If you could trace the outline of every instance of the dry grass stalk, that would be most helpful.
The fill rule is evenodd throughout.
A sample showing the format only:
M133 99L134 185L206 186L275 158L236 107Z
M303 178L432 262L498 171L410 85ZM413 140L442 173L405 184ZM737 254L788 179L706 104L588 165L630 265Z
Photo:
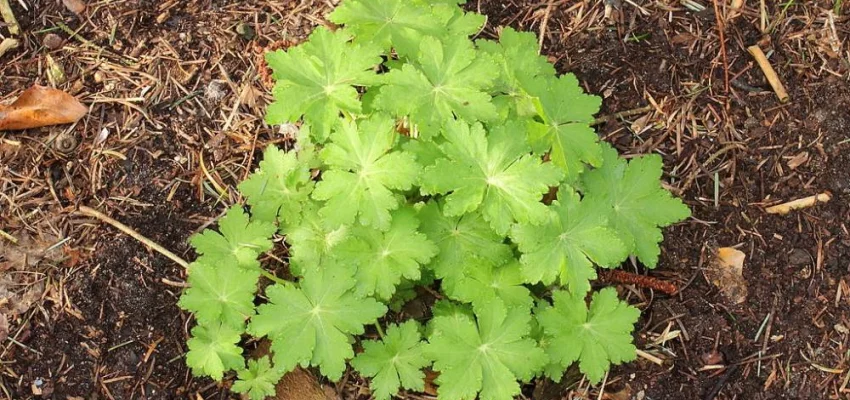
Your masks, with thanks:
M764 53L758 45L755 45L748 47L748 51L754 58L759 66L762 70L771 86L779 99L783 103L789 101L789 96L784 86L770 63L767 59Z
M766 208L766 213L784 215L789 213L792 211L812 207L819 203L824 203L828 202L832 199L832 195L828 192L824 192L819 194L795 200Z

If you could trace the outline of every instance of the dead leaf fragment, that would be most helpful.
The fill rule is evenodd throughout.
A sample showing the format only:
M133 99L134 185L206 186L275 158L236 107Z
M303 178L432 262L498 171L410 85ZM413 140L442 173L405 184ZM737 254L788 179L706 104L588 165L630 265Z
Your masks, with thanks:
M23 92L20 97L10 105L0 105L0 131L7 130L21 130L76 122L87 113L87 108L74 97L63 91L36 85Z
M743 268L746 255L739 250L729 247L725 247L717 249L714 258L706 270L705 273L709 281L717 287L727 300L736 305L743 303L746 299L748 292L747 283L743 276Z
M80 15L84 12L86 7L85 3L81 0L63 0L63 3L67 9L75 14Z

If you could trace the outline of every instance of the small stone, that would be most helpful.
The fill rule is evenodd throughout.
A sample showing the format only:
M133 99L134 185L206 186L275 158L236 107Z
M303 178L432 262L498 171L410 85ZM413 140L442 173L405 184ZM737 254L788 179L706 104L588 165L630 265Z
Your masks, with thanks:
M255 30L248 24L244 22L240 22L236 27L236 31L243 39L248 40L253 40L256 35Z
M714 350L710 351L702 354L701 357L702 362L706 365L716 365L724 363L724 356L721 352Z
M56 50L61 47L63 43L63 39L58 35L53 33L49 33L44 36L42 44L47 48L51 50Z
M795 248L790 252L789 257L789 264L792 265L797 266L809 264L812 262L812 258L809 253L804 250L799 248Z
M847 328L847 327L840 323L834 325L834 329L839 333L842 335L846 335L846 334L850 333L850 329Z

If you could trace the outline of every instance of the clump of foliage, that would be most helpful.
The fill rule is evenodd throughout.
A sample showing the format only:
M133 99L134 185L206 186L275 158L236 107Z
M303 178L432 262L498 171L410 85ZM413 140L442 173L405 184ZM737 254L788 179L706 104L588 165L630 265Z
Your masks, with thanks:
M484 16L462 11L457 0L345 0L329 17L340 29L317 28L304 44L266 55L277 82L266 120L271 124L300 123L296 148L288 152L269 146L258 169L239 186L251 214L237 204L219 222L218 231L207 230L190 241L200 256L189 268L188 288L179 305L196 316L187 361L194 374L219 380L232 370L239 378L231 388L258 400L273 393L276 381L297 366L315 367L330 380L338 380L349 365L370 380L375 399L388 399L403 389L423 390L426 367L438 372L439 399L511 399L520 392L520 383L544 376L558 381L573 363L593 382L600 382L609 366L635 359L631 333L640 311L619 299L614 288L591 292L597 268L615 268L632 254L649 268L657 264L662 227L689 217L689 209L660 186L662 160L655 154L623 161L612 147L600 141L590 125L601 99L584 93L574 75L557 75L551 63L537 54L536 35L502 28L498 41L469 39L484 26ZM272 248L276 234L286 242L291 282L273 275L257 259ZM404 320L401 306L425 290L440 296L428 320ZM247 338L269 338L270 355L247 361L239 342ZM273 281L258 294L262 275ZM556 200L542 200L556 188ZM364 335L372 323L378 335Z

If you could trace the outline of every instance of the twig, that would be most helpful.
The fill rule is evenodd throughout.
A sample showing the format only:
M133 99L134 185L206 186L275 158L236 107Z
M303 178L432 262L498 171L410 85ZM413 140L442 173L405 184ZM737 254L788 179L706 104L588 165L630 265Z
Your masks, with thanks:
M819 203L826 203L832 199L832 195L828 192L824 192L819 194L795 200L766 208L766 213L784 215L789 213L794 210L802 209L812 207Z
M540 28L539 36L538 51L538 55L542 51L543 45L548 23L554 3L554 0L549 0L548 4L543 17Z
M726 50L725 27L723 20L720 13L720 9L717 0L713 1L717 27L719 33L720 49L722 56L724 71L724 86L726 94L730 92L730 86L729 67Z
M0 15L2 15L2 18L6 24L10 34L15 35L20 35L20 27L18 23L12 10L8 0L0 0Z
M10 234L0 229L0 237L4 238L9 241L13 243L13 244L17 244L18 243L18 239Z
M639 349L636 349L636 354L641 357L660 366L663 365L663 360L651 354Z
M595 126L604 124L610 121L628 117L641 114L652 111L653 107L651 105L633 109L627 110L613 114L596 118L592 123L591 121L590 126Z
M79 211L84 214L93 217L114 227L142 243L154 250L167 257L182 267L187 268L189 264L180 257L144 236L140 234L133 229L92 208L85 206L81 206Z
M669 295L675 294L678 289L673 283L667 282L650 276L640 275L621 270L604 270L599 272L599 279L605 282L623 284L629 284L651 289L656 290Z
M19 46L19 42L17 39L11 38L4 38L0 44L0 57L1 57L7 52L10 50L14 49Z
M789 96L778 76L763 52L758 45L754 45L747 48L748 51L754 58L759 66L762 70L771 86L779 99L782 103L789 101Z

